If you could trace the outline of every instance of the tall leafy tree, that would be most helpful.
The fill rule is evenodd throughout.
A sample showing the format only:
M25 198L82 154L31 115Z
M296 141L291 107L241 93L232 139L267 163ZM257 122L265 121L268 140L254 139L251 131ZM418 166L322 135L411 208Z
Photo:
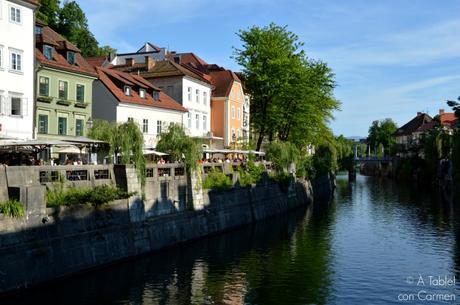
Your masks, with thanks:
M37 12L37 17L41 20L48 24L51 28L55 29L57 28L59 11L60 11L60 1L58 0L41 0L41 3L39 8Z
M372 149L376 150L379 145L383 146L386 154L390 154L391 151L395 143L393 135L396 131L398 127L396 123L390 118L385 118L387 119L373 121L369 129L368 139L368 143Z
M299 41L297 36L285 28L272 23L265 27L255 27L239 31L238 35L243 43L242 49L234 48L234 58L242 66L246 86L252 98L251 103L251 120L253 129L257 135L257 150L260 150L262 144L265 139L271 141L277 138L282 141L292 141L300 146L311 142L319 131L327 129L327 120L332 118L332 111L339 108L339 103L333 97L333 89L335 85L333 74L326 64L308 59L301 48L303 44Z

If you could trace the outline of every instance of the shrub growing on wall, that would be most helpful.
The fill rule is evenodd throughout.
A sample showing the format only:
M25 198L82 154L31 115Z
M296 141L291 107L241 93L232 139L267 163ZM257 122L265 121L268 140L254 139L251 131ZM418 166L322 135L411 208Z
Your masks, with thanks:
M22 203L14 199L13 199L0 203L0 212L9 217L16 218L22 217L25 215L25 211L24 207Z
M227 190L233 187L233 184L231 178L226 175L222 172L213 169L208 172L208 174L206 178L203 182L203 188L205 189L209 189L221 191Z

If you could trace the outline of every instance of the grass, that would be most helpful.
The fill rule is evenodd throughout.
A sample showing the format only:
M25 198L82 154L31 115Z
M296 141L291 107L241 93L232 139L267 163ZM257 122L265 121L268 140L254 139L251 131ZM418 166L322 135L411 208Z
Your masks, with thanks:
M11 200L5 201L0 203L0 212L4 214L6 216L12 218L19 218L24 216L25 214L25 210L23 204L17 200L13 199L9 199Z
M128 198L134 194L126 192L114 186L106 185L101 185L94 188L78 188L72 187L65 190L61 187L47 191L47 207L68 206L80 204L90 204L97 206L119 199L123 199Z

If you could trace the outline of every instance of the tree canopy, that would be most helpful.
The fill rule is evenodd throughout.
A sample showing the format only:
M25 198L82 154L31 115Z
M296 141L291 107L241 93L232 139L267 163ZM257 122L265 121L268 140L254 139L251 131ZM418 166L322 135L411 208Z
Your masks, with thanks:
M300 49L303 45L295 34L282 27L272 23L268 26L264 27L255 26L246 30L239 31L238 35L243 44L241 49L234 48L234 59L242 66L246 87L251 97L251 121L252 127L257 137L257 150L260 150L263 141L268 138L270 142L277 138L282 141L290 141L301 147L311 143L315 143L319 135L328 130L327 124L329 120L333 118L333 111L339 109L339 102L332 96L335 85L333 72L324 62L307 58L304 51Z
M395 143L393 135L396 131L398 127L396 123L390 118L385 118L387 119L373 121L369 129L368 139L368 143L372 149L376 150L378 146L384 146L385 154L389 154L392 150Z
M78 4L74 1L66 1L65 0L61 8L60 0L42 0L41 5L37 13L37 17L48 24L51 28L63 36L78 47L81 50L84 57L109 55L112 52L116 52L116 50L108 46L99 47L99 43L89 29L88 22L85 14Z

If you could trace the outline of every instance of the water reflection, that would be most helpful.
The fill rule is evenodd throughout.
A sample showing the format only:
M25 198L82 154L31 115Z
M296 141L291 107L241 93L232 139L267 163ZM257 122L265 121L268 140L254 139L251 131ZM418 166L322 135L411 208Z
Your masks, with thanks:
M438 200L439 196L417 189L399 185L389 180L358 176L356 181L349 183L345 177L338 177L336 196L330 203L322 202L306 209L300 210L235 231L178 247L164 252L114 266L109 268L57 283L48 284L42 288L4 300L6 304L34 304L39 300L46 300L47 304L137 304L141 305L166 304L175 305L202 304L401 304L397 299L399 294L416 292L420 289L406 279L420 275L460 276L460 227L457 216L459 212L454 204ZM447 293L458 292L458 287L424 287Z

